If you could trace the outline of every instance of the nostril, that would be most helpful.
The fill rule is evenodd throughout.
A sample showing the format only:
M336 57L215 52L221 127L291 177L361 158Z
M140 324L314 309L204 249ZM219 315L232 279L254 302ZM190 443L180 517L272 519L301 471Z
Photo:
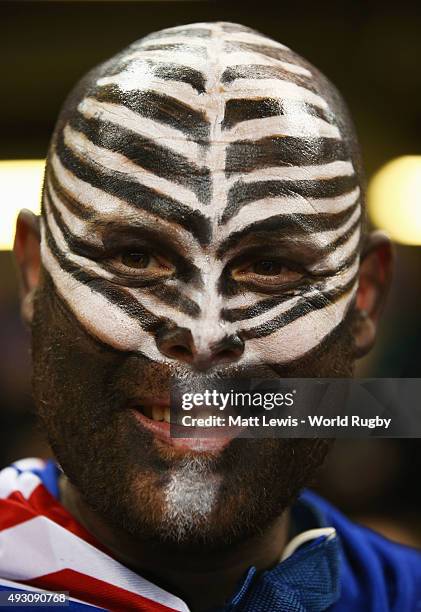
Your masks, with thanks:
M224 338L213 347L213 362L218 364L225 363L232 363L239 360L244 352L244 342L238 335L231 335Z
M194 344L190 329L176 327L175 328L165 329L159 331L156 336L156 342L160 352L171 359L177 360L184 363L192 363L194 359Z
M183 361L187 361L189 362L193 360L193 354L189 348L181 345L176 345L170 347L167 352L169 356L173 357L174 359L178 359Z
M227 362L231 362L237 358L237 354L235 351L226 349L225 350L219 351L215 356L215 361L219 363Z

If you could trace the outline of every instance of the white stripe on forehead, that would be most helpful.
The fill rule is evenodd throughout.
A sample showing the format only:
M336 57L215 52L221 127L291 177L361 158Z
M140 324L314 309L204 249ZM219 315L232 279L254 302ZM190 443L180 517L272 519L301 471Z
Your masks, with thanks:
M288 136L305 139L306 138L319 137L341 139L341 134L338 128L318 117L314 117L307 114L291 113L286 115L254 119L241 122L229 130L226 130L223 135L223 140L229 142L244 139L249 139L252 133L255 140L269 136L273 137L280 136Z
M342 212L354 205L358 201L359 195L359 187L344 195L328 198L321 199L313 198L304 198L299 196L267 198L255 201L243 207L238 215L229 220L226 224L219 228L217 233L218 239L221 241L229 236L233 231L240 231L253 223L264 220L276 215L319 214L330 214ZM330 243L330 238L328 235L328 240Z
M116 222L135 226L143 223L149 225L153 224L156 230L171 233L172 237L188 248L192 256L200 257L202 252L196 240L192 237L191 233L185 230L180 226L159 217L148 211L140 209L135 209L130 204L95 187L83 181L64 168L55 152L51 158L51 163L60 183L89 213L93 214L92 223L85 222L89 236L95 237L95 222L99 220L107 222ZM80 219L68 211L56 193L54 201L59 212L67 211L68 224L71 229L74 222L78 223Z
M259 54L249 51L236 51L224 54L222 54L220 65L221 70L233 66L247 66L251 65L268 66L275 66L292 73L308 77L312 76L309 70L299 65Z
M148 61L173 63L182 67L186 67L198 70L206 74L207 68L207 62L206 58L191 54L182 49L160 50L150 51L139 49L135 51L127 54L123 59L127 62L146 62ZM276 66L289 72L307 77L311 77L311 73L308 69L293 63L277 59L248 51L234 51L229 53L221 53L219 68L222 70L234 65L243 66L247 66L251 64L256 64L262 66ZM133 64L131 63L128 68L115 76L120 76L132 69Z
M240 231L252 223L264 220L272 216L283 214L287 215L327 213L335 213L342 212L356 203L359 197L359 188L356 188L350 192L344 195L331 198L320 199L314 198L303 198L298 196L265 198L261 200L257 200L243 207L239 216L234 217L218 230L217 235L219 240L222 240L230 235L233 231Z
M203 155L203 151L199 145L193 142L184 134L179 130L145 117L141 117L137 114L124 106L110 103L101 102L91 98L85 98L79 105L78 110L87 118L94 118L110 122L121 127L132 131L140 136L154 140L159 144L163 141L166 147L194 162L200 165Z
M173 33L162 31L155 34L140 41L139 47L146 48L159 44L184 44L188 46L195 45L199 45L204 46L210 41L213 35L219 39L224 41L263 45L276 49L289 51L288 47L272 39L266 37L259 34L245 31L241 32L225 32L212 24L205 24L209 29L210 36L205 36L189 37L175 31ZM190 25L186 27L192 29Z
M295 245L303 244L303 247L310 242L320 249L325 249L337 239L344 235L360 218L362 209L358 206L348 220L337 229L333 230L317 231L308 230L304 235L294 236L294 241ZM278 216L284 214L287 218L291 213L288 205L283 211L275 205L275 210L264 201L263 201L264 210L262 214L262 220L269 219L271 215L267 214L267 210L273 213L273 215ZM241 222L236 226L234 223L230 225L230 230L240 231L249 225L249 219L244 212L245 223L243 224L243 217L241 214ZM217 236L221 241L229 235L229 233L222 232ZM332 257L336 257L340 252L340 248L332 253ZM253 223L260 218L253 217L250 222ZM322 262L325 263L327 256ZM247 207L243 210L246 211Z
M182 82L161 80L152 74L145 76L144 72L139 75L132 71L129 71L108 77L104 77L98 80L97 84L101 87L109 85L116 85L123 91L152 91L162 95L171 97L184 104L189 105L200 111L207 111L212 101L207 97L199 93L189 84Z
M65 142L70 148L84 159L87 158L109 170L114 171L143 185L149 187L166 196L178 199L179 201L188 206L193 210L197 210L202 209L195 194L192 191L153 173L149 172L123 155L95 145L83 134L74 130L70 126L66 126L64 130L64 138Z
M343 176L352 176L354 173L354 168L351 161L334 161L324 164L320 164L292 166L270 166L251 171L242 175L242 181L246 183L263 180L281 180L285 181L306 180L317 180L328 179ZM238 176L234 176L227 181L233 183L238 180Z
M206 71L207 63L206 58L191 54L186 49L181 48L177 49L171 49L171 51L159 50L148 51L140 49L129 53L124 56L124 61L129 61L138 59L145 60L168 62L174 63L184 67L191 68L200 71Z
M270 98L289 99L312 104L326 110L329 108L326 100L319 95L314 93L306 88L286 80L266 78L262 79L238 78L230 83L225 84L226 90L222 96L227 99L233 97L241 97L244 99L253 99L258 94Z

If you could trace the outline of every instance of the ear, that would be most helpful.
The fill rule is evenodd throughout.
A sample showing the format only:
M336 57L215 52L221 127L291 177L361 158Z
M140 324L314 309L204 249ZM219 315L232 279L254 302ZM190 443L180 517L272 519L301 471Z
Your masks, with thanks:
M391 282L394 259L394 252L389 238L384 232L376 231L369 235L362 252L359 275L359 285L356 298L353 329L355 357L359 358L367 354L374 344L379 320Z
M40 237L39 218L29 210L24 209L20 212L17 220L14 247L14 254L19 268L20 274L21 313L24 320L27 324L31 323L33 315L33 303L35 292L38 286L40 275L41 260L40 253Z

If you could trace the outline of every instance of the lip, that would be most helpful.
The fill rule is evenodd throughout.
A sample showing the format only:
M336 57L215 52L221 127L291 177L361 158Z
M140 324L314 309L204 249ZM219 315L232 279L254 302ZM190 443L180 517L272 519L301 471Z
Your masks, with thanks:
M180 450L184 449L189 451L217 453L223 450L238 434L233 432L229 435L220 435L213 437L194 437L184 438L171 436L171 428L170 423L163 421L156 421L143 414L138 408L140 406L158 406L164 409L170 406L169 401L163 400L148 400L143 398L138 400L130 402L129 409L140 426L153 434L153 436L165 443Z

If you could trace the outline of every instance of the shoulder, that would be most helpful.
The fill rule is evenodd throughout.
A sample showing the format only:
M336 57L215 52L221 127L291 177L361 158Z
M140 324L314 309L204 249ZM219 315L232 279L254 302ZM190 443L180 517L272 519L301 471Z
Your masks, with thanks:
M57 464L52 460L45 460L37 458L26 458L19 460L0 470L0 499L8 499L11 495L19 493L27 499L39 485L43 486L53 497L58 498L58 491L59 469Z
M399 612L421 610L421 551L395 543L369 529L351 521L332 505L312 492L306 491L301 498L304 502L308 503L319 512L326 524L335 528L341 545L341 587L342 593L340 604L334 609L341 612L362 609L372 612L383 612L394 611Z

